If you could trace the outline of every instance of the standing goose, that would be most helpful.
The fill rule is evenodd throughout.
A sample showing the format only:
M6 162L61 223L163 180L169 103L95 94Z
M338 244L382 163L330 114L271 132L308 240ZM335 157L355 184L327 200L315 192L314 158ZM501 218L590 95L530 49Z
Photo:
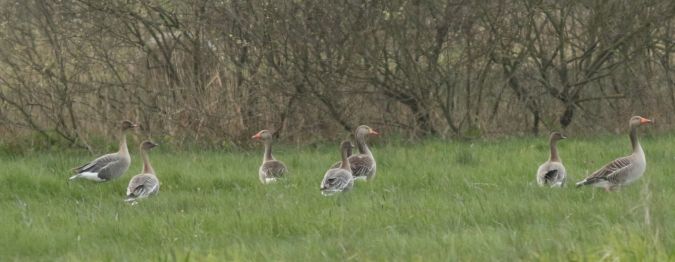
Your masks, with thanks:
M360 125L355 132L356 143L360 154L353 155L348 158L352 173L355 179L370 180L374 178L376 173L376 162L371 151L366 143L366 137L369 135L379 135L379 133L365 125ZM336 168L340 166L342 162L338 162L331 167Z
M263 184L267 184L273 182L282 177L287 173L287 169L286 165L282 162L274 158L272 154L272 133L268 130L261 130L251 138L257 140L262 140L264 144L265 149L262 163L259 169L259 179Z
M646 169L646 161L644 152L638 140L637 133L637 127L651 123L651 120L638 116L634 116L629 120L630 134L630 138L633 151L629 156L619 158L611 162L576 184L577 188L584 185L592 185L596 187L602 187L607 191L611 191L620 186L628 185L641 177L644 173Z
M550 136L549 142L550 146L550 155L549 160L540 165L537 172L536 178L537 182L540 186L549 185L552 187L563 187L566 180L566 171L563 165L561 160L558 155L557 144L558 141L567 138L564 135L558 132L553 132Z
M119 152L104 155L73 170L77 173L69 178L71 180L82 178L94 181L101 182L112 180L123 175L128 170L131 161L126 140L126 132L138 126L129 121L126 120L121 123L119 148Z
M320 188L322 195L327 196L331 195L336 193L343 192L350 190L353 186L354 177L352 175L352 170L350 166L350 161L348 161L348 153L354 145L349 141L343 141L340 148L342 161L341 160L341 165L337 168L332 168L328 170L325 174L321 184Z
M150 163L148 155L149 150L157 146L158 145L150 141L144 141L140 146L140 150L143 161L143 169L141 173L132 177L128 185L125 202L134 202L139 199L146 198L159 192L160 184L153 168Z

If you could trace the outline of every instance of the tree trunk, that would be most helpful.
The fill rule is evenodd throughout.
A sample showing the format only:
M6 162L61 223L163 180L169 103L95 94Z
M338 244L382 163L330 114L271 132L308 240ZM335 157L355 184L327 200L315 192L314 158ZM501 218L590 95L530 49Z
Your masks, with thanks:
M571 124L574 114L575 108L573 104L569 105L567 105L564 112L562 116L560 117L559 122L560 123L562 128L565 128Z

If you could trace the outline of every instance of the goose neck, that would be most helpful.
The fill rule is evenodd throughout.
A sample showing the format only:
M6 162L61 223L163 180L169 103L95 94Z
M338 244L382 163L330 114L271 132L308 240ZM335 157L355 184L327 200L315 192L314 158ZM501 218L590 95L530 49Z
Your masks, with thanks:
M552 161L559 162L560 160L557 148L557 140L553 139L551 139L550 142L550 156L549 161Z
M119 150L119 154L121 154L123 156L129 156L129 154L126 137L126 133L124 131L120 133Z
M348 159L349 157L349 151L350 149L345 148L341 150L341 163L340 168L343 169L347 170L351 170L351 166Z
M143 161L143 174L155 174L155 172L150 162L147 150L145 150L141 148L141 154Z
M356 141L358 149L361 154L366 154L370 155L371 153L367 144L366 143L366 135L362 133L357 133L356 137Z
M272 145L271 141L267 140L265 141L264 142L264 151L263 162L274 160L274 158L272 155Z
M637 134L637 128L636 126L632 126L630 132L630 137L633 153L637 153L642 152L642 148L639 142Z

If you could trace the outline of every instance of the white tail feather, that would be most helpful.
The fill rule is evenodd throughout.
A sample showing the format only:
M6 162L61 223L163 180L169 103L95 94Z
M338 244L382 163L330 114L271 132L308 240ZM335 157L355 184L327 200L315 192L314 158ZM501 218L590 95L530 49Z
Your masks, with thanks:
M70 177L69 180L72 180L82 178L94 181L99 182L106 181L98 177L98 173L90 172L83 172Z
M587 181L585 179L581 181L576 183L576 185L575 183L576 187L581 187L579 186L585 185L583 184Z
M367 181L367 177L365 176L356 176L358 177L354 177L353 180L357 181L355 180Z

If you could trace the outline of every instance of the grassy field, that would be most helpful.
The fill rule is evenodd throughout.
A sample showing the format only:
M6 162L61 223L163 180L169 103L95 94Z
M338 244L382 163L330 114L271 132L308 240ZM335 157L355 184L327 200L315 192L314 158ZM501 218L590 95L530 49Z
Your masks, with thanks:
M649 165L645 177L629 187L610 193L588 187L576 190L572 184L606 162L631 151L627 135L582 139L567 139L559 144L561 156L569 173L568 187L561 189L539 188L533 183L537 165L546 160L548 152L546 138L526 138L465 142L429 140L414 144L392 143L373 146L378 163L378 173L375 181L357 183L353 191L339 196L322 197L318 189L326 167L338 160L337 144L312 147L278 146L274 154L289 166L293 177L281 183L265 186L258 183L257 170L263 152L172 152L160 149L150 154L162 184L160 195L134 206L122 202L127 181L141 170L136 146L132 147L132 166L122 179L101 184L84 181L68 182L69 168L92 158L84 153L46 153L18 157L0 156L0 260L112 260L116 261L179 260L211 261L236 260L310 261L331 260L379 261L383 260L414 261L445 260L481 261L490 260L596 261L631 260L675 260L675 175L675 137L668 135L642 138Z

